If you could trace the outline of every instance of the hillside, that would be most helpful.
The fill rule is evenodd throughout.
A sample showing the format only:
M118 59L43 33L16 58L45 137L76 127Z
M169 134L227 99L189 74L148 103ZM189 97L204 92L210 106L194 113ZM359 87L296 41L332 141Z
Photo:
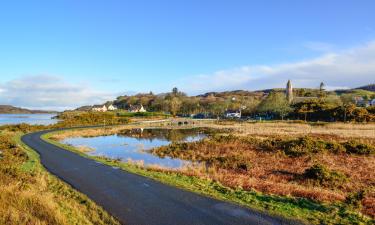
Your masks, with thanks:
M375 84L371 84L367 85L357 88L355 89L360 89L370 91L375 92Z
M105 104L112 104L119 109L126 110L130 109L133 106L142 105L147 111L156 112L168 112L172 114L187 115L191 114L206 113L213 115L222 115L227 110L236 110L241 108L243 115L248 114L255 113L261 102L265 100L270 93L274 92L276 93L285 92L285 88L278 88L258 90L257 91L239 90L216 92L209 92L193 96L190 96L184 93L175 88L170 92L159 94L154 94L153 92L119 96L115 100L104 103ZM328 90L321 91L320 89L308 88L293 88L293 94L295 97L314 98L325 96L338 101L342 98L347 99L353 102L354 97L362 97L369 100L375 98L375 92L362 89ZM92 106L83 106L74 110L78 111L90 111Z
M0 105L0 114L29 114L46 113L56 113L53 111L35 110L33 110L22 108L16 107L9 105Z

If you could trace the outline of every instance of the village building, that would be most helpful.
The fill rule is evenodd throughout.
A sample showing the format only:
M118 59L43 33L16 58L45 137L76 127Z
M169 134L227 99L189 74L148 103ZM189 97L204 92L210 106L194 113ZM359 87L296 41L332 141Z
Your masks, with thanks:
M108 111L108 109L105 104L101 105L95 105L92 107L92 111L99 112L104 112Z
M127 110L130 112L136 113L137 112L147 112L145 108L144 109L143 105L130 105L129 109Z
M359 107L366 107L375 106L375 99L372 99L368 100L365 98L361 96L354 96L352 100L353 100L354 104Z
M75 111L91 111L92 110L92 106L87 106L89 105L85 106L82 106L78 108L75 109Z
M101 105L95 105L91 107L91 111L99 112L103 112L112 111L118 110L118 108L116 106L111 103L107 103L109 102L106 103Z
M110 104L107 108L108 111L113 111L118 110L118 108L112 104Z
M356 106L361 107L367 107L372 106L372 101L374 100L367 100L361 96L356 96L352 98L354 99L353 100Z
M225 111L224 115L226 118L233 119L237 119L241 118L241 110L229 110Z
M357 96L353 97L353 100L356 105L360 105L364 103L364 98L361 96Z

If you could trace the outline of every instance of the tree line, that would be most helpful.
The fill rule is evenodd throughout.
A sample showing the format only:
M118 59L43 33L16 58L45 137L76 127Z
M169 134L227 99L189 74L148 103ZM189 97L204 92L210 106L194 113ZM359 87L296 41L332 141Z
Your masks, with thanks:
M214 93L216 92L195 96L188 96L174 87L171 92L163 94L156 95L151 92L144 94L139 94L131 96L120 96L113 102L118 108L126 109L133 105L138 105L142 104L148 111L161 112L167 112L173 115L188 116L188 115L202 113L212 118L221 117L228 110L241 110L242 116L256 118L281 119L295 119L313 121L355 121L360 122L375 121L375 107L357 107L354 101L354 97L360 94L366 99L370 99L375 97L375 92L346 93L326 92L321 88L316 90L308 89L295 89L296 100L291 103L287 101L284 91L275 89L268 92L259 92L237 91Z

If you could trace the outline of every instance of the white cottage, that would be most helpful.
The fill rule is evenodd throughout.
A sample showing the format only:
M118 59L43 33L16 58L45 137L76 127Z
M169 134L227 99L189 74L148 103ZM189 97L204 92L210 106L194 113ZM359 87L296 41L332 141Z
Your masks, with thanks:
M117 107L112 104L110 104L107 108L108 111L114 111L118 109Z
M104 105L95 105L92 107L92 111L101 112L105 112L109 109Z
M233 119L237 119L241 118L241 110L227 110L224 114L225 117L228 118Z
M143 105L132 105L130 106L128 111L131 112L135 113L136 112L146 112L146 111L143 106Z

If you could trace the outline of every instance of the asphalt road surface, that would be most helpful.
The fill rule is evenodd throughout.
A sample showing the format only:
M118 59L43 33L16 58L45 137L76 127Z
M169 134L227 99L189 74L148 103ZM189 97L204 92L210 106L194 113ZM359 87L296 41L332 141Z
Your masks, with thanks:
M47 170L72 186L79 191L85 194L119 220L122 224L139 225L197 225L264 224L299 224L299 223L281 218L275 217L233 204L217 200L160 183L156 181L112 167L97 162L43 141L40 136L49 131L44 131L24 135L21 140L28 146L37 151L40 155L41 162Z

